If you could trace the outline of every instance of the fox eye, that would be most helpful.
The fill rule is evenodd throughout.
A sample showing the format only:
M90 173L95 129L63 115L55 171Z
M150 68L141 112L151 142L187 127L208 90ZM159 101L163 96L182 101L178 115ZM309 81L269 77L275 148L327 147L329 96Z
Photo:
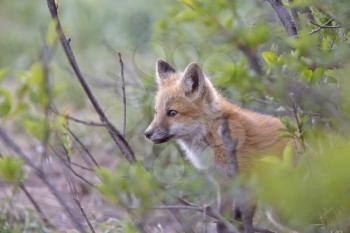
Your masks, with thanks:
M167 115L167 116L172 117L176 116L177 115L177 111L173 110L168 110Z

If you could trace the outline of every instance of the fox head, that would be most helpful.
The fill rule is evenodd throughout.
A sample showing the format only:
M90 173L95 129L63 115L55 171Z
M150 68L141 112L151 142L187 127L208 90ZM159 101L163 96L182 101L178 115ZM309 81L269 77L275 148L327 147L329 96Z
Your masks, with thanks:
M189 138L204 130L205 126L205 122L208 122L208 116L215 116L215 107L218 103L218 95L208 79L206 78L198 64L194 63L189 64L183 72L177 72L171 65L164 61L158 60L156 64L156 80L158 84L158 91L156 95L155 108L155 114L153 120L144 133L146 137L155 143L162 143L172 139L182 139Z

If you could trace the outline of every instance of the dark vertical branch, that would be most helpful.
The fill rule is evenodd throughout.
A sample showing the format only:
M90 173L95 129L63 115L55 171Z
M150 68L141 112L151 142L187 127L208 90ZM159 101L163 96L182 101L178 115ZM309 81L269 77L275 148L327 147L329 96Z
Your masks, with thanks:
M238 175L239 171L238 162L236 153L236 149L238 142L238 140L231 137L231 133L230 131L228 119L226 119L228 118L224 119L221 125L220 131L220 135L223 141L224 146L230 163L230 166L228 172L229 177L235 177Z
M126 140L109 120L99 104L96 98L92 92L83 75L78 65L74 54L72 49L70 45L70 40L67 40L58 17L57 8L54 0L47 0L47 4L51 14L52 18L57 21L57 25L56 30L60 39L61 44L63 48L67 58L74 72L74 73L83 89L85 93L88 97L90 101L98 115L101 121L106 124L106 128L110 135L125 157L130 163L135 163L136 159L133 151Z
M44 108L45 122L44 121L45 127L44 125L45 129L44 136L42 141L43 151L41 155L41 166L43 166L43 162L47 159L47 150L48 144L50 137L50 127L49 112L51 104L52 98L51 88L50 83L50 73L49 64L52 58L53 52L54 54L54 49L47 46L46 42L45 41L41 54L41 62L43 71L44 81L44 86L45 90L46 100Z
M297 8L293 7L291 9L291 14L293 18L296 25L297 30L299 31L300 29L300 19L299 17ZM291 4L295 1L293 0L289 0L289 4Z
M289 36L296 36L298 33L297 29L296 24L291 16L289 12L285 7L282 2L282 0L264 0L268 2L269 2L272 7L275 11L283 25Z
M92 233L96 233L95 232L94 228L89 219L86 213L81 204L78 191L77 192L76 186L74 182L72 177L68 174L67 175L67 179L68 185L70 189L73 200L79 209L84 219L89 227L89 228ZM71 164L69 164L71 170Z
M297 127L297 131L298 135L297 136L303 148L303 151L307 150L306 149L306 144L304 136L304 128L302 120L300 119L300 115L299 113L297 104L292 95L291 94L292 108L293 116L296 122Z
M39 205L35 200L28 190L26 189L25 185L21 183L19 186L20 188L24 193L32 204L35 209L38 213L40 217L43 221L46 226L50 228L55 228L50 222L44 213Z
M260 75L264 75L263 69L261 63L261 61L259 57L256 53L255 51L248 47L242 44L238 44L238 49L245 55L248 60L249 64L252 69L256 71L256 73Z
M314 17L310 8L308 7L306 7L303 12L304 12L306 16L310 23L316 23L316 21Z
M83 226L68 206L66 202L60 194L56 188L46 177L45 173L32 162L29 158L21 149L7 134L1 127L0 129L0 139L6 147L7 147L20 156L27 165L31 168L32 168L35 173L40 180L45 184L61 206L62 206L64 210L68 215L70 219L75 226L79 232L85 233L86 232Z
M126 127L126 100L125 85L124 68L124 64L122 58L122 56L120 52L118 52L119 61L121 69L122 88L122 97L123 115L123 128L122 132L124 137L125 137Z

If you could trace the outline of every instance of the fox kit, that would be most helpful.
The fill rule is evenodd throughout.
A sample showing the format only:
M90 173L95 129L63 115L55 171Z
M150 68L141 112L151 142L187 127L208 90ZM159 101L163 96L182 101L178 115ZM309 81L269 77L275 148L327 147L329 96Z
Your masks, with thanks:
M225 168L229 162L224 143L220 134L220 128L224 119L228 121L228 126L232 137L238 142L236 150L238 165L240 172L247 172L251 169L254 162L260 156L268 154L281 154L287 142L286 140L279 137L279 129L283 128L281 121L277 118L243 109L227 101L213 86L207 77L206 78L198 64L194 63L189 64L184 72L178 72L170 65L164 61L158 60L156 67L156 78L158 85L158 91L156 96L155 113L154 119L145 132L145 136L155 143L163 143L173 139L177 141L186 154L188 158L195 167L199 169L204 169L201 157L202 152L209 147L214 152L214 163L220 167Z
M227 101L213 86L210 81L206 78L198 64L194 63L189 64L184 72L177 72L171 65L159 59L156 66L156 78L158 85L158 91L156 95L155 112L154 119L145 132L145 136L155 143L163 143L172 140L176 140L185 152L187 157L196 168L201 169L205 168L201 156L206 149L211 149L214 154L214 165L228 177L231 165L228 157L222 135L222 126L224 121L232 139L236 141L236 154L239 171L245 173L252 169L254 161L267 154L281 154L288 141L280 137L278 130L284 127L278 118L243 109ZM252 233L257 229L253 229L253 218L255 210L255 199L250 191L244 191L242 197L237 197L235 208L236 216L240 216L243 223L245 233ZM228 232L225 226L218 222L217 228L218 232ZM231 206L224 203L223 207ZM227 201L232 204L232 199Z

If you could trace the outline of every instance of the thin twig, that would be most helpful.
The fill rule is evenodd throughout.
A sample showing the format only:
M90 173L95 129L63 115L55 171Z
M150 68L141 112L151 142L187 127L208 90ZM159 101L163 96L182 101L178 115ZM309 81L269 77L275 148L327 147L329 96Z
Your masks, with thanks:
M204 206L203 210L204 208L203 215L204 229L204 233L208 233L208 225L207 220L208 222L207 216L208 218L207 211L207 206Z
M19 185L20 189L21 189L32 204L35 209L38 213L40 217L46 226L50 228L55 229L54 225L51 223L44 213L39 205L35 200L31 194L30 193L25 186L26 185L22 182L21 181ZM1 153L0 155L1 159L3 156Z
M269 2L272 7L275 11L283 25L289 36L295 36L298 34L298 30L297 29L296 24L289 12L283 4L284 3L280 0L264 0L268 2Z
M97 187L94 184L78 173L70 166L70 159L68 153L68 152L64 145L61 143L62 148L63 148L64 154L66 158L66 160L62 158L61 158L59 154L57 154L57 156L61 161L68 169L70 171L77 177L87 184L94 188Z
M50 108L50 111L57 115L64 117L68 120L70 120L74 122L90 126L102 127L106 127L106 124L92 121L87 121L79 119L75 117L71 116L70 115L61 113L56 110L52 108Z
M1 127L0 130L0 139L6 147L7 147L13 151L17 154L24 160L27 165L33 169L35 173L42 182L47 186L50 191L55 197L58 202L63 208L68 215L70 219L75 226L80 232L84 233L86 232L83 226L80 222L75 216L71 210L68 206L66 202L60 194L54 185L47 179L45 174L40 168L36 166L22 150L7 134Z
M188 202L183 202L183 205L161 205L163 206L154 207L154 209L175 209L182 210L180 209L187 210L192 210L197 211L203 213L205 212L207 215L217 220L218 220L225 225L228 230L233 233L239 233L239 232L233 224L228 221L219 213L213 208L209 206L205 206L204 208L193 204L184 204Z
M306 149L306 144L304 136L304 133L303 124L300 118L300 117L297 104L293 97L293 95L291 95L292 106L292 110L294 118L296 122L298 135L297 135L302 145L304 152Z
M121 67L121 71L122 87L122 96L123 114L123 128L122 132L124 137L125 137L126 127L126 98L125 85L124 68L124 64L122 58L122 56L120 52L118 52L120 67Z
M35 200L28 190L26 188L24 184L22 182L19 186L20 188L24 193L30 201L34 207L35 209L38 213L40 217L43 221L44 223L47 227L55 229L55 227L53 225L46 216L39 205Z
M73 138L82 148L96 167L99 167L99 165L97 161L96 161L94 157L89 150L85 145L72 130L68 127L66 127L66 128L68 132Z
M315 22L311 22L310 20L310 23L316 26L317 26L317 28L311 31L310 34L314 34L321 30L322 29L337 29L341 28L341 26L333 25L327 25L329 24L334 21L332 20L334 19L329 19L327 22L321 25Z
M44 136L42 140L43 147L43 151L41 154L41 166L43 166L44 161L47 160L47 148L50 138L50 133L49 110L51 105L52 99L51 87L50 80L50 73L49 64L51 61L52 57L54 53L54 48L48 47L45 42L44 42L43 50L41 54L41 60L43 72L44 80L44 85L45 93L47 100L44 107L44 113L45 117L44 119L45 129Z
M80 202L80 200L79 195L77 191L76 186L71 176L69 175L67 175L67 179L68 185L70 189L72 196L72 198L75 203L79 209L82 215L89 227L92 233L95 233L95 231L89 219Z
M95 233L95 232L94 228L89 219L80 202L78 199L74 199L74 200L81 212L91 231L91 232Z
M133 151L127 141L109 120L92 92L83 75L78 65L73 51L70 45L70 40L67 39L64 33L59 19L56 5L54 0L47 0L47 4L52 17L57 22L56 29L60 39L61 44L63 48L67 58L75 74L75 75L94 108L99 117L102 122L106 124L105 128L107 129L110 135L127 160L132 164L136 162L136 159Z

